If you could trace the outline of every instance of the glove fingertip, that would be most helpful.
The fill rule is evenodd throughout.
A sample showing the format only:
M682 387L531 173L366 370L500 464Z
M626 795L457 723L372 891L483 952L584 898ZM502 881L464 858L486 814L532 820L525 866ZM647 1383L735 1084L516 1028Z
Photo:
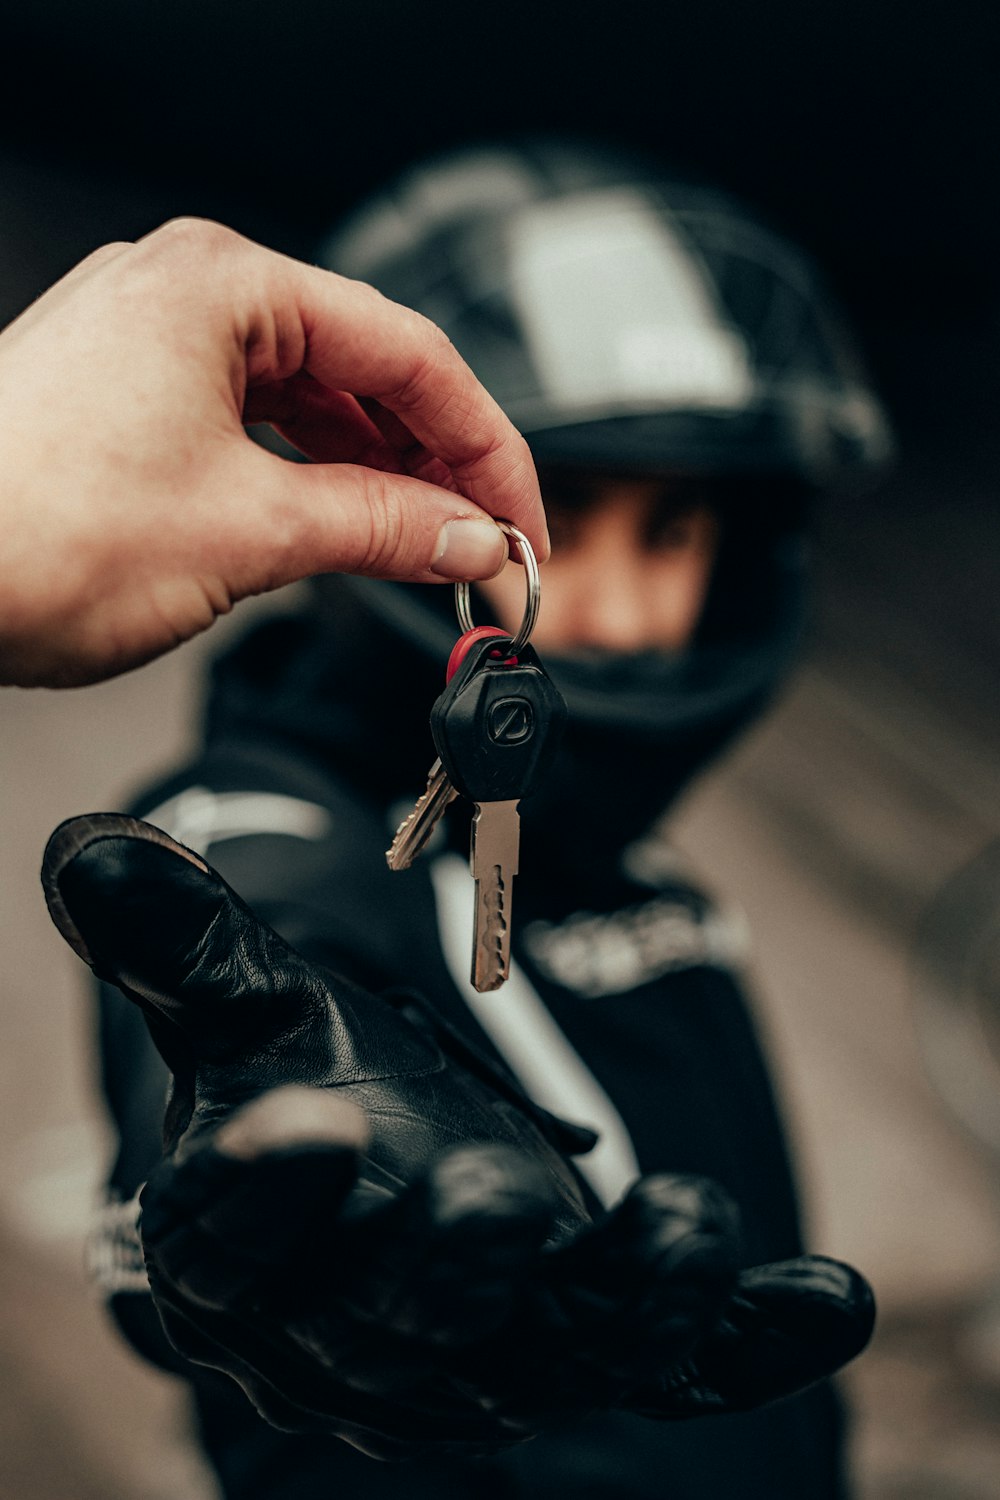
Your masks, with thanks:
M143 845L168 849L207 876L209 868L197 855L151 824L120 813L92 813L67 819L56 828L46 844L41 871L43 891L50 917L67 944L92 968L99 965L104 934L100 916L109 908L109 899L132 885L135 879L135 848Z
M747 1411L796 1394L834 1373L862 1352L871 1337L875 1319L875 1298L865 1278L848 1265L819 1256L803 1256L790 1261L755 1267L743 1272L718 1329L697 1356L698 1378L687 1391L673 1390L671 1415L692 1415L707 1411Z
M267 924L260 921L209 864L154 826L120 814L97 814L71 820L56 830L46 852L42 877L50 912L62 935L99 977L116 985L143 1009L152 1027L154 1012L171 1023L169 1034L159 1029L153 1038L175 1074L181 1033L199 1057L221 1062L252 1047L270 1045L300 1022L321 987L308 967Z
M218 1153L231 1159L249 1161L280 1152L335 1146L359 1153L367 1146L371 1132L363 1110L351 1100L326 1090L299 1085L286 1085L263 1093L229 1117L215 1133L212 1144Z
M855 1358L871 1340L876 1320L875 1294L867 1280L851 1266L827 1257L811 1255L775 1265L752 1268L740 1277L739 1297L756 1304L775 1330L781 1332L800 1349L800 1358L807 1361L811 1350L817 1362L817 1379Z
M319 1090L289 1085L258 1097L213 1131L187 1140L184 1151L162 1163L150 1177L141 1196L143 1241L174 1267L205 1259L207 1242L227 1247L235 1257L264 1264L275 1262L318 1223L328 1223L356 1181L359 1156L368 1137L364 1114L355 1105Z

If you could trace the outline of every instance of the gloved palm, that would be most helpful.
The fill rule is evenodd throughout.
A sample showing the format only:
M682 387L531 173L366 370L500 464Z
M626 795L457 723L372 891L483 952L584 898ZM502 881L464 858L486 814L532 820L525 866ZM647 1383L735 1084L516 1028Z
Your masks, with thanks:
M611 1214L591 1213L568 1156L587 1148L588 1134L536 1110L504 1075L410 997L379 999L305 961L259 920L204 862L150 826L118 815L98 815L61 825L48 845L42 877L54 921L77 953L139 1005L174 1079L165 1124L165 1156L142 1192L141 1234L151 1290L168 1336L182 1355L235 1377L265 1418L283 1429L332 1433L381 1458L421 1451L487 1452L524 1439L561 1417L616 1405L662 1418L748 1408L803 1387L853 1357L868 1340L873 1314L868 1287L850 1268L814 1256L739 1273L735 1209L719 1188L701 1178L644 1177Z

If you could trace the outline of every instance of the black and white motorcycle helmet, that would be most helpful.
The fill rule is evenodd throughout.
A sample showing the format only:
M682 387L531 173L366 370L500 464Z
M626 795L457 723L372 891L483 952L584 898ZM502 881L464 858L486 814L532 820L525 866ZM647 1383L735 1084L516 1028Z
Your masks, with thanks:
M531 445L537 461L621 470L793 474L813 486L882 464L891 450L888 425L815 269L805 257L740 204L717 190L676 180L643 156L574 143L544 141L467 150L418 166L358 212L323 248L323 264L369 283L438 323Z
M545 481L559 472L683 477L707 481L722 516L722 544L696 637L682 653L546 655L546 665L568 702L571 723L558 780L568 799L627 750L636 805L631 817L619 791L609 838L663 804L768 702L796 656L803 619L807 495L879 469L892 450L888 423L817 272L803 255L741 204L712 188L678 179L642 155L575 142L545 140L468 149L416 166L361 208L326 241L319 259L332 270L364 280L436 321L528 440ZM338 582L409 651L443 664L458 633L449 589L351 579ZM476 619L489 619L481 600Z

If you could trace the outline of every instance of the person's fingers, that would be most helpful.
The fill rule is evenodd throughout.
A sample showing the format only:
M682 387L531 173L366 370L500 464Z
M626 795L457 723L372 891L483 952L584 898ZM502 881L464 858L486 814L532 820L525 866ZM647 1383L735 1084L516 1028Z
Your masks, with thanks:
M218 1061L277 1043L279 1038L302 1028L303 1019L326 1004L326 993L310 966L263 923L200 858L151 825L117 814L96 814L69 820L53 833L45 852L41 877L50 913L61 934L98 975L120 986L175 1025L195 1044L199 1056Z
M259 592L320 572L348 572L388 579L423 582L485 579L497 575L508 557L507 539L491 519L469 500L419 479L353 463L298 465L248 444L237 482L211 511L211 533L206 543L234 598Z
M684 1370L669 1373L662 1390L662 1409L648 1414L674 1417L748 1410L799 1391L837 1371L866 1347L875 1326L875 1303L871 1287L855 1269L825 1257L808 1256L743 1272L714 1332L701 1344Z
M527 443L481 385L441 330L417 313L389 301L369 287L322 270L287 262L294 272L306 346L303 366L326 386L373 398L403 421L416 440L445 464L463 493L492 516L507 519L526 533L541 562L547 559L550 549L537 478Z
M257 550L247 558L245 545L228 553L229 560L241 556L251 572L231 581L240 592L254 592L300 576L304 566L313 571L363 571L375 576L421 582L494 576L508 558L507 544L486 514L460 496L457 484L446 464L417 440L401 420L375 400L328 389L307 372L301 371L283 381L248 388L243 413L246 423L265 420L313 462L340 466L324 475L335 496L313 478L270 472L260 491L258 505L264 513L254 535ZM280 572L279 554L270 537L276 507L283 518L297 513L301 528ZM427 488L382 483L376 476L345 472L345 464L407 477L458 497L451 502ZM312 533L316 518L308 507L310 497L319 509L320 538ZM246 537L246 508L241 506L236 523ZM263 580L252 571L261 566L266 570ZM288 504L287 490L296 491L294 503Z
M734 1203L716 1182L706 1178L657 1174L640 1179L611 1214L548 1257L548 1285L577 1327L599 1337L608 1332L620 1344L638 1338L659 1343L672 1339L679 1348L689 1344L710 1321L736 1278L740 1224Z
M355 1228L349 1253L356 1270L350 1289L350 1308L365 1321L405 1337L439 1345L467 1345L495 1331L510 1318L515 1299L526 1281L552 1228L556 1211L551 1182L543 1168L526 1154L509 1147L473 1144L452 1149L433 1161L425 1176L394 1203L373 1214Z
M361 1110L343 1097L320 1089L289 1086L263 1093L208 1133L189 1132L178 1155L160 1164L142 1190L141 1232L154 1279L164 1278L188 1300L217 1309L232 1308L250 1298L284 1300L290 1286L336 1242L337 1216L357 1174L359 1158L367 1143L368 1128Z
M345 352L354 363L360 353L354 343L346 352L330 350L323 325L315 320L309 330L309 368L322 382L374 397L403 421L419 443L446 463L463 492L493 515L512 522L526 534L541 562L549 556L549 540L538 483L528 446L441 331L414 313L399 327L400 307L362 289L368 336L355 380L331 380L330 375L345 368ZM314 310L318 321L322 314L319 298Z
M417 442L403 423L369 397L358 400L348 393L328 389L303 370L285 380L247 389L243 415L245 425L267 422L305 456L318 463L354 463L392 473L404 473L457 494L459 489L445 463Z
M507 519L525 532L542 562L550 550L536 472L526 443L441 330L419 313L392 302L367 285L264 249L218 224L184 218L170 222L139 241L131 264L137 277L145 275L168 296L177 316L191 318L206 301L202 286L206 274L214 278L215 295L210 299L216 333L221 308L238 357L225 363L240 412L247 388L284 380L304 369L329 389L374 399L401 419L417 441L446 465L463 495L493 517Z
M669 1364L686 1356L717 1317L736 1279L738 1223L735 1207L721 1188L706 1179L658 1175L641 1179L613 1212L563 1246L545 1253L525 1286L525 1294L503 1334L472 1353L475 1380L491 1412L531 1426L565 1414L615 1405ZM511 1351L531 1350L512 1378Z
M407 472L395 448L387 441L356 399L348 393L329 390L303 370L286 380L253 387L247 391L243 414L244 424L268 423L306 457L321 463L350 462L391 472Z
M739 1216L727 1194L709 1179L661 1174L642 1178L619 1205L600 1222L545 1257L544 1273L534 1291L539 1363L523 1394L543 1404L608 1403L621 1391L686 1355L714 1322L737 1277ZM546 1378L546 1367L559 1370L559 1378Z
M459 494L459 486L445 463L415 439L412 432L401 419L372 398L362 398L359 404L397 456L400 470L425 481Z

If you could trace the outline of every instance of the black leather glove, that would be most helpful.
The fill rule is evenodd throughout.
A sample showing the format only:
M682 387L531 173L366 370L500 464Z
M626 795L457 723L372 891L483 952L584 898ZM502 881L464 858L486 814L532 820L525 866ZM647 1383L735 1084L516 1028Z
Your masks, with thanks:
M736 1211L721 1189L704 1179L660 1175L643 1178L611 1214L591 1206L568 1157L594 1138L534 1107L502 1070L409 996L377 998L308 963L261 921L201 859L149 825L117 814L72 819L57 830L46 849L42 880L54 922L77 953L139 1005L174 1079L165 1119L165 1156L142 1191L141 1233L150 1287L167 1335L182 1356L233 1376L267 1420L286 1430L334 1434L381 1458L424 1452L486 1453L524 1439L562 1418L616 1405L662 1419L745 1409L803 1388L857 1354L871 1335L874 1305L865 1282L846 1266L814 1256L739 1273Z

